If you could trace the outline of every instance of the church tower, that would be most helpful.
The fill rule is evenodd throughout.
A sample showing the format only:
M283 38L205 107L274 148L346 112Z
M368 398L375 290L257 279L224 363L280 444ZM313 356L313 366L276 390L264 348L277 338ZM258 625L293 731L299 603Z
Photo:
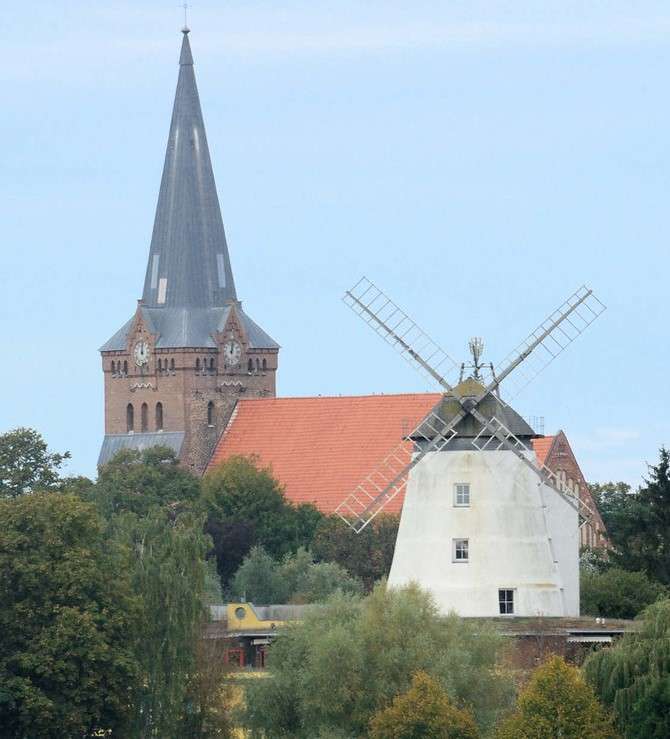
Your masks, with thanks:
M143 292L133 316L101 349L105 394L105 435L98 463L105 464L122 448L143 449L157 444L172 447L184 465L201 474L238 398L274 396L279 346L243 310L235 286L196 84L188 29L184 28L178 80Z

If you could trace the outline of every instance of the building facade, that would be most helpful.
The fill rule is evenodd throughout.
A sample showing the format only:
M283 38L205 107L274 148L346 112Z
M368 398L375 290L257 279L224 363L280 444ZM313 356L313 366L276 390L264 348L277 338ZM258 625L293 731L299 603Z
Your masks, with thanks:
M142 449L160 444L172 448L185 466L198 473L202 473L239 397L271 397L275 396L279 345L246 314L237 295L216 188L194 72L188 29L184 29L179 65L179 74L142 296L131 318L101 348L105 401L105 436L97 464L105 464L122 448Z

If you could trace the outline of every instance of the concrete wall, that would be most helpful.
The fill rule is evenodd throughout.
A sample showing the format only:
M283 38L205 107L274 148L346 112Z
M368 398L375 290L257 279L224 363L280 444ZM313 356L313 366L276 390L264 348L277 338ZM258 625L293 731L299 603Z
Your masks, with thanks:
M514 616L555 616L578 615L578 525L576 512L552 491L544 489L545 507L537 476L510 451L448 451L428 454L410 474L389 581L391 587L415 581L432 591L442 612L453 610L462 616L491 617L499 615L498 592L500 588L514 588ZM470 507L454 507L454 485L460 482L470 483L471 498ZM456 537L469 539L469 562L453 562L453 541Z

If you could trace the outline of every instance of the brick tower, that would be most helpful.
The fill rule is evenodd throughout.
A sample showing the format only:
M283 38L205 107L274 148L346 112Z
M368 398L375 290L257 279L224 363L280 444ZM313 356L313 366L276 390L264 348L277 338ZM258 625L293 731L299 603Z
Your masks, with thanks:
M156 445L170 446L184 465L201 473L239 397L274 396L279 346L243 310L237 298L195 78L188 29L184 29L177 86L143 292L133 316L101 349L105 391L105 435L98 462L103 465L121 448L141 449Z

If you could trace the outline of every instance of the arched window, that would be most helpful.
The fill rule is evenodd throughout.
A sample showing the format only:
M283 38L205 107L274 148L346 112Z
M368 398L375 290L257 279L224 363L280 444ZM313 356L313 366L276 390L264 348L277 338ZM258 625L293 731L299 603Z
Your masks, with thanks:
M212 357L209 362L209 367L210 371L214 371L214 358Z
M200 371L201 362L200 364L200 358L197 358L195 364L196 373Z
M163 406L161 402L157 402L155 410L155 426L157 432L163 430Z
M251 372L253 371L253 360L250 358L249 357L248 364L248 371Z
M170 370L174 372L175 370L175 361L173 357L170 361Z
M148 406L146 402L141 405L141 431L144 432L148 431Z
M130 402L127 406L126 411L127 431L131 433L134 429L134 410L133 406Z
M158 372L162 372L162 359L159 358L158 361Z
M215 422L215 412L214 414L215 409L214 402L210 401L207 407L207 422L209 426L214 426Z
M257 357L256 359L256 370L259 371L260 371L260 361Z
M111 371L112 375L115 375L116 373L116 365L115 361L112 361L111 364Z
M126 375L127 375L128 369L128 363L129 362L125 361L123 363L123 374Z
M266 371L267 369L267 360L264 358L262 361L262 367L263 371Z

